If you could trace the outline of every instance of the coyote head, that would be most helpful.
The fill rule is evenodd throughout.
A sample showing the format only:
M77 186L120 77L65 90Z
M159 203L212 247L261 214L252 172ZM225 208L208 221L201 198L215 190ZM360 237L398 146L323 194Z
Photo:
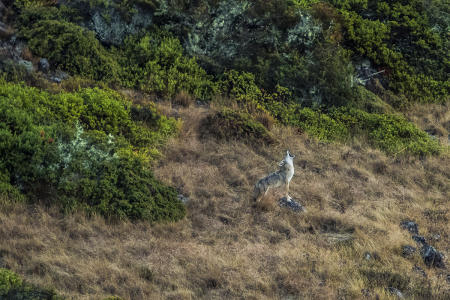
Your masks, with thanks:
M279 163L279 165L280 167L285 165L286 163L293 164L293 159L295 156L296 155L292 155L289 151L290 150L287 150L285 158Z

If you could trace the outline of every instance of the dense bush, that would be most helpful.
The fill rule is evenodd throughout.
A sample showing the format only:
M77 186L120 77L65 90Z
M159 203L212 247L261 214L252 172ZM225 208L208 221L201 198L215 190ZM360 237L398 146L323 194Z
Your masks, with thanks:
M445 33L433 24L438 22L442 24L441 20L433 20L427 12L437 7L445 8L440 1L432 1L427 4L423 1L418 0L410 1L362 1L330 1L339 8L343 18L345 45L357 54L370 58L377 65L387 70L387 74L390 80L390 87L396 91L407 95L413 101L442 101L447 97L450 86L448 78L448 70L450 63L448 49L448 38Z
M18 275L11 271L0 267L0 299L42 300L53 300L64 299L59 296L53 291L40 288L23 282L21 278Z
M82 208L93 213L99 213L107 217L141 219L152 221L177 220L184 216L185 210L174 189L166 186L154 178L147 163L157 155L157 147L177 130L177 121L158 115L153 107L133 107L130 103L113 92L96 89L84 89L74 93L51 94L16 84L1 82L0 87L0 151L1 155L0 168L2 193L11 193L18 190L31 201L40 201L59 204L66 211Z
M350 108L344 107L332 109L325 111L316 110L301 107L298 103L290 102L282 102L274 100L273 96L266 96L263 103L264 107L276 117L281 123L298 127L324 141L343 141L347 140L352 136L366 136L370 144L390 154L407 153L418 155L428 155L440 153L441 149L439 142L433 139L426 133L404 118L398 115L390 113L371 113L355 108Z
M123 67L120 73L121 83L126 86L131 87L137 87L144 91L155 93L167 98L174 97L178 92L185 91L191 94L198 99L205 100L209 100L215 92L215 87L212 81L212 77L207 75L205 71L199 66L194 58L189 58L183 55L183 49L178 39L165 32L155 28L152 32L141 36L132 36L126 39L123 46L123 50L119 51L120 63Z
M212 136L218 139L223 139L228 141L233 140L239 140L255 144L271 144L275 142L275 140L267 129L250 115L246 113L225 108L220 111L207 117L203 122L201 126L201 133L203 137Z
M215 91L215 87L210 76L198 65L195 59L186 57L183 53L183 49L178 39L168 33L155 28L145 35L129 36L120 49L107 49L96 39L95 33L68 21L69 8L59 9L53 7L47 8L39 7L24 9L19 19L23 27L21 31L22 36L28 40L28 46L35 55L48 58L53 67L62 69L74 75L78 75L88 78L118 84L127 87L136 88L168 98L175 96L178 92L185 91L202 100L210 100Z
M54 67L67 71L72 74L77 74L89 78L99 80L112 80L117 79L119 67L113 56L104 49L96 38L94 33L70 22L54 20L43 20L32 24L30 29L22 30L22 34L28 41L28 46L35 55L48 58Z
M323 141L346 141L352 136L366 136L372 145L392 154L403 152L419 155L436 154L440 152L440 147L438 142L432 139L424 132L402 117L392 114L388 108L362 87L355 87L354 92L367 98L360 106L372 112L367 112L358 108L355 102L350 102L340 108L316 109L305 107L293 100L292 94L289 89L277 85L275 92L262 91L256 85L252 73L238 72L232 70L225 73L219 82L219 91L225 95L237 100L244 109L249 107L255 107L261 111L268 112L283 124L298 127ZM228 132L235 131L222 129L224 134L218 129L217 135L221 136ZM222 124L223 129L230 124Z

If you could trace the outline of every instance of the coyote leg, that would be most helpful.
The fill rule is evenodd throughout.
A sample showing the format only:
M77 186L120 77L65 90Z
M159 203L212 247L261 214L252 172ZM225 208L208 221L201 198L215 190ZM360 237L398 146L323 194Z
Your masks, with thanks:
M285 186L285 196L287 201L291 201L292 198L290 197L288 193L289 193L289 182L287 182Z

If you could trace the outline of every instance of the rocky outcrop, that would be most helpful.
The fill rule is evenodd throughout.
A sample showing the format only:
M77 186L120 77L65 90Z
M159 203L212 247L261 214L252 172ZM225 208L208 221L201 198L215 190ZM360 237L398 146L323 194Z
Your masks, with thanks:
M162 26L182 37L184 46L189 55L198 57L205 67L219 73L224 66L233 66L241 59L254 57L262 48L269 52L283 52L285 48L290 48L304 51L312 48L321 32L321 27L315 23L310 15L299 10L295 12L298 21L287 28L280 28L266 15L255 16L252 12L254 3L250 1L232 0L228 1L222 1L216 5L211 4L203 9L205 14L190 14L181 10L169 9L167 5L162 5L156 14Z
M98 39L104 44L117 46L121 44L127 36L135 34L145 29L152 24L153 18L153 10L145 6L139 5L135 5L126 9L120 7L121 1L115 0L110 3L106 3L99 1L97 5L93 5L83 0L72 1L64 0L59 0L58 5L65 5L77 9L83 18L79 25L95 32Z
M418 224L411 220L405 220L400 223L400 227L404 229L409 231L412 235L411 237L416 243L420 248L420 254L426 266L431 267L441 268L445 268L444 255L433 247L434 246L429 245L425 237L419 235L419 229ZM403 246L402 253L404 257L411 257L417 251L414 247L407 245Z

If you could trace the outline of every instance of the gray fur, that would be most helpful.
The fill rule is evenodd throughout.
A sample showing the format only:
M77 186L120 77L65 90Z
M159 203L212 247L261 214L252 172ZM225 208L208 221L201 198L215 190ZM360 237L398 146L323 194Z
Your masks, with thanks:
M256 184L254 190L254 201L259 202L265 196L270 188L275 188L279 187L283 185L285 188L285 195L287 200L290 201L291 198L288 194L290 181L294 173L293 159L295 156L291 155L288 150L286 156L279 164L280 169L259 180Z

